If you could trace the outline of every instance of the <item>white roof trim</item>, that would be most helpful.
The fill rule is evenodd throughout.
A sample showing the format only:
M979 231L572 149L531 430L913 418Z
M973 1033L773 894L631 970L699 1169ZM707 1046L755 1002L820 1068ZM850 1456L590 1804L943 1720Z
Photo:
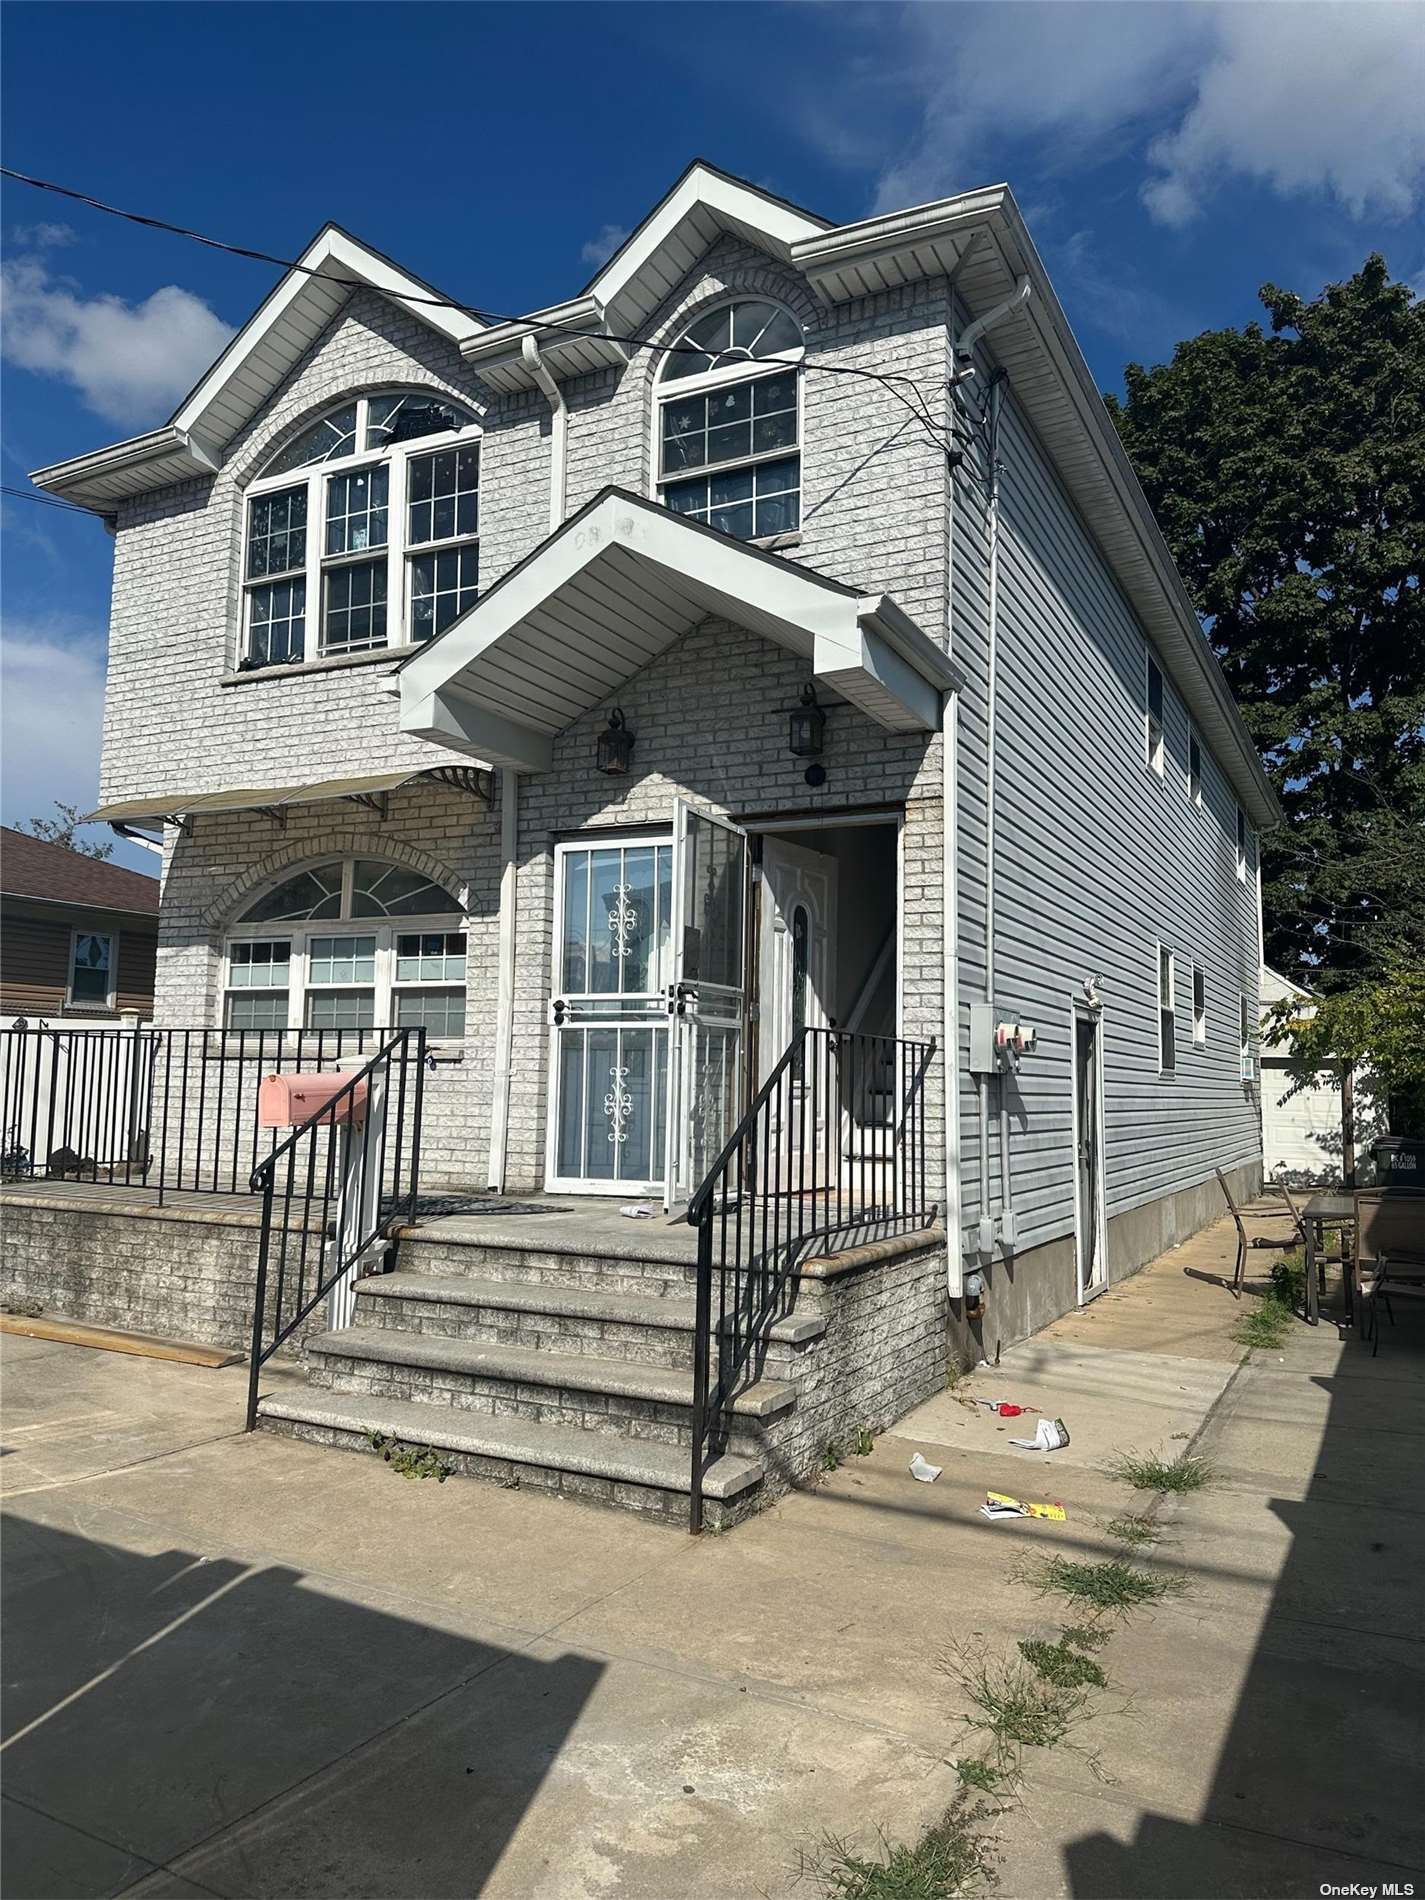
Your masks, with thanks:
M929 732L939 728L943 693L958 687L962 674L944 652L886 595L865 596L623 491L611 488L585 507L439 637L405 662L400 671L401 731L522 772L548 768L554 736L603 701L702 619L721 614L808 660L814 674L890 732Z
M31 478L42 489L108 515L128 496L214 472L233 439L267 401L351 295L351 281L399 299L438 296L438 292L334 225L323 229L249 319L164 428L36 471ZM475 319L451 308L413 302L401 305L459 347L483 328Z

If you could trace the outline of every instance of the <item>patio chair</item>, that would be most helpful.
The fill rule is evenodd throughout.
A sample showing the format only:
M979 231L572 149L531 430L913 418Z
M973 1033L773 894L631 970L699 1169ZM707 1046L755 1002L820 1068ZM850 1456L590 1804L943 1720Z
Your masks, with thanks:
M1361 1337L1373 1339L1373 1358L1379 1351L1379 1306L1383 1302L1392 1327L1394 1323L1393 1300L1425 1299L1425 1193L1404 1189L1378 1189L1359 1191L1354 1197L1356 1213L1354 1259L1356 1294L1364 1315Z
M1227 1180L1221 1170L1217 1168L1216 1175L1237 1232L1237 1252L1231 1288L1234 1298L1240 1297L1248 1248L1273 1249L1279 1251L1289 1249L1294 1243L1294 1236L1277 1237L1260 1235L1248 1238L1243 1219L1262 1217L1279 1219L1280 1215L1263 1211L1260 1217L1257 1210L1244 1210L1238 1206Z

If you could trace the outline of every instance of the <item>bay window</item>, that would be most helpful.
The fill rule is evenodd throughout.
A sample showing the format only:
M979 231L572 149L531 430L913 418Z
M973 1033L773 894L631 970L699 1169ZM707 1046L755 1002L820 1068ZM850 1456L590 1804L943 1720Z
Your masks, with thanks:
M475 417L465 406L429 392L403 392L354 399L308 426L267 463L249 490L243 570L244 608L240 665L245 669L355 654L430 639L474 603L478 589L480 447Z
M460 1038L465 1032L466 941L459 902L449 891L405 867L381 860L354 858L317 863L290 874L251 904L231 929L225 953L223 1025L232 1030L360 1029L423 1026L434 1040Z
M800 328L790 314L765 300L743 300L719 307L685 330L663 362L656 422L660 497L667 507L741 539L764 538L796 530L800 524L800 365L804 352Z

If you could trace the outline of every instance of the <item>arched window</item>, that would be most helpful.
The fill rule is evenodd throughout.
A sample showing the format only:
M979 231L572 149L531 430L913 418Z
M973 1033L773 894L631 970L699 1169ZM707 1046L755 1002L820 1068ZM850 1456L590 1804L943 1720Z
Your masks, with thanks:
M475 602L478 587L479 431L473 412L435 391L394 392L351 399L311 423L267 460L249 489L243 567L245 608L240 666L254 668L411 643L431 638Z
M661 499L669 507L744 540L794 531L800 523L800 366L804 353L801 329L790 313L765 300L747 299L720 306L689 326L663 361L657 408L657 449Z
M268 1030L423 1026L437 1039L463 1036L465 1024L465 937L460 903L450 891L403 866L379 859L351 858L315 862L291 873L248 905L231 929L225 955L223 1021L226 1028Z

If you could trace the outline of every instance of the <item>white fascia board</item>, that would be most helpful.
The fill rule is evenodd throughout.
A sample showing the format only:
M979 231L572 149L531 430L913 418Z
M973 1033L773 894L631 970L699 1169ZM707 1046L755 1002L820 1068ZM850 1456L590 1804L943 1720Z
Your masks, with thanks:
M942 691L960 691L967 681L964 670L908 615L890 595L864 596L857 604L857 615L862 625L872 631L915 670L923 678L933 683Z
M977 227L1011 196L1008 186L1003 184L842 226L802 238L791 246L791 262L815 284L845 266L914 250L947 238L957 240Z
M142 489L141 471L151 464L177 457L190 461L194 476L214 473L218 464L210 453L181 429L170 424L139 436L31 472L30 479L37 487L65 497L101 513L112 512L115 504L112 498L105 502L84 499L82 491L91 480L128 474L136 476L133 493Z
M402 689L401 733L453 750L486 767L494 765L521 772L548 771L552 762L552 739L483 707L474 699L451 686L426 695L412 696Z
M817 677L852 701L873 720L888 730L933 732L940 727L943 693L889 645L867 622L856 622L837 636L818 634L814 646L813 669Z
M597 331L604 322L604 306L593 296L585 295L557 305L530 312L527 316L498 323L469 337L460 347L467 362L477 366L510 353L518 354L525 335L534 335L541 345L556 342L560 334L572 330Z

